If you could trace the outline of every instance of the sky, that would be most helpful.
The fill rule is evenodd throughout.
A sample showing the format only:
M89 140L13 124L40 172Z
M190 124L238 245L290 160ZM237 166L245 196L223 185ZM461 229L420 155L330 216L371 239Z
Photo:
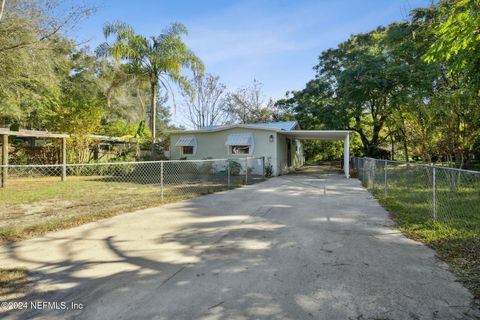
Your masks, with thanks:
M183 23L190 32L183 40L204 62L208 73L220 76L221 81L231 90L248 85L254 78L263 83L265 96L275 99L282 98L288 90L301 90L307 82L314 77L313 67L316 63L321 52L337 45L353 34L370 31L378 26L407 19L410 9L429 6L433 0L221 0L104 0L100 2L93 2L97 8L96 12L85 20L73 30L71 36L93 49L104 40L102 32L102 28L105 22L123 21L133 26L137 32L146 36L157 35L168 25L173 22ZM180 114L175 114L174 121L178 124L184 124Z

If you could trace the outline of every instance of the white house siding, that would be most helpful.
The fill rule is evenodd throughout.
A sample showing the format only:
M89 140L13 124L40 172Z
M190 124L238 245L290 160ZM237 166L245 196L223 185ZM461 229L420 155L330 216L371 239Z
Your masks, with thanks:
M247 155L232 155L228 153L228 149L225 143L227 140L228 135L239 133L252 133L254 142L253 154L248 157L265 157L266 163L271 163L274 170L274 175L278 175L277 166L277 156L275 148L276 146L277 135L275 131L246 128L234 128L219 131L207 132L198 131L194 133L172 133L170 136L170 159L175 160L182 158L193 159L220 158L243 159ZM176 141L184 136L195 136L197 141L196 153L193 155L182 155L180 147L175 147ZM269 142L270 135L274 135L274 142Z
M284 174L288 172L287 163L287 153L286 136L284 135L277 134L276 144L277 146L276 156L277 160L276 167L276 171L280 174Z

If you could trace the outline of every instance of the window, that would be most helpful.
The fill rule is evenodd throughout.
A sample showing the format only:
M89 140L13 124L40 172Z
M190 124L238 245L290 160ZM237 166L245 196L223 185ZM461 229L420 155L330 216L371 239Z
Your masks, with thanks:
M233 155L253 155L254 141L252 133L237 133L228 135L225 145L227 146L227 150L228 154Z
M180 137L175 144L175 146L180 148L182 155L194 155L196 154L197 144L196 138L193 136L186 136L184 137Z
M194 153L194 147L192 146L182 146L182 154L185 155L193 155Z
M233 145L231 146L230 147L230 153L233 154L250 154L250 146L246 145Z

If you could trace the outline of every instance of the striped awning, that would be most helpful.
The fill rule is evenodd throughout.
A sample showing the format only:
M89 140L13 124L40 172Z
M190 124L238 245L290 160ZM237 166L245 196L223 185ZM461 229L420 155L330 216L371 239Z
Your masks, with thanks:
M228 135L225 145L230 146L234 145L241 146L248 146L253 145L253 136L250 132L245 134L232 134Z
M184 137L180 137L175 144L175 146L179 147L186 146L190 146L195 147L197 146L197 142L195 137L193 136L188 136Z

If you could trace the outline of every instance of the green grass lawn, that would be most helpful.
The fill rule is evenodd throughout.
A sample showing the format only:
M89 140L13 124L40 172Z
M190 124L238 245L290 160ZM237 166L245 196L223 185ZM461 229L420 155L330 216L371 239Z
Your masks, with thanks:
M375 176L375 185L370 188L398 225L400 230L410 237L423 242L436 250L438 257L448 263L451 269L464 284L476 297L480 299L480 175L465 176L460 177L458 185L453 190L445 174L441 172L436 175L437 220L433 220L431 176L425 169L405 169L405 167L388 168L388 180L387 195L384 194L384 180L383 171L379 170Z
M201 178L182 181L179 174L175 183L166 184L164 188L164 198L162 202L160 184L153 181L148 181L148 177L124 178L99 176L79 177L70 177L63 183L56 178L39 178L31 179L17 178L9 180L7 188L0 189L0 242L21 240L51 231L67 228L139 209L160 205L164 203L186 199L200 195L228 189L222 178L206 180ZM239 186L241 182L233 179L232 186Z

